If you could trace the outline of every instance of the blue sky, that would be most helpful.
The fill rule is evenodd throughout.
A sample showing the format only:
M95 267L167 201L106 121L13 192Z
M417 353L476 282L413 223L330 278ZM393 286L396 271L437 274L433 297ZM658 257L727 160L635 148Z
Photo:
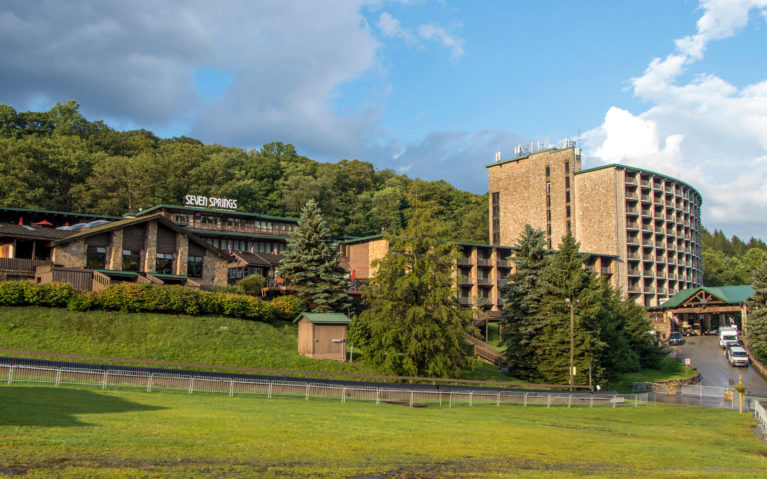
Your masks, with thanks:
M324 162L356 158L415 177L446 180L461 188L480 193L487 191L487 165L498 151L510 158L515 144L539 141L556 144L580 137L586 167L618 162L668 174L688 182L704 195L703 224L731 235L767 237L767 85L767 0L489 1L294 0L282 2L247 0L145 2L141 1L45 0L38 2L6 2L0 5L0 101L21 110L47 109L57 101L77 100L88 119L102 119L117 129L148 128L163 136L189 135L205 141L250 149L271 141L292 142L302 154Z

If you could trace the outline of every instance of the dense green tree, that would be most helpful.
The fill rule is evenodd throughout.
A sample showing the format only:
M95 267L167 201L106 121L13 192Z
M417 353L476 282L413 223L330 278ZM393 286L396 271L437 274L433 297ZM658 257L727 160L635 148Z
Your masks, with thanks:
M316 202L310 201L303 210L297 227L293 232L288 242L288 251L285 252L277 274L298 288L296 295L306 303L309 310L317 312L346 311L351 307L350 297L346 294L347 284L345 277L346 273L337 262L338 252L336 245L332 243L329 229Z
M423 204L415 213L407 228L398 235L385 235L390 245L388 254L375 264L379 269L364 294L364 302L367 307L355 320L352 337L362 346L372 362L385 374L438 377L458 377L470 351L464 338L469 326L470 314L459 306L452 270L457 253L453 244L442 241L444 226L434 220L434 211Z
M504 353L511 376L529 377L535 374L535 352L533 345L539 326L539 312L541 300L544 292L541 282L541 273L546 265L545 237L543 231L534 229L528 223L524 229L515 247L516 253L511 259L515 265L515 272L507 277L506 284L503 290L502 328L504 332Z
M767 360L767 262L763 262L753 273L753 279L752 286L754 293L747 302L748 312L747 336L749 349L759 358L763 361Z

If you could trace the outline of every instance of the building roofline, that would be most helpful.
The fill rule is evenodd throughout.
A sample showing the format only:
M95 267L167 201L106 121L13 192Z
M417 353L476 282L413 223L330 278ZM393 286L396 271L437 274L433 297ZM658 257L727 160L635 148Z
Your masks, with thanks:
M25 208L4 207L0 207L0 210L4 210L22 213L24 212L29 213L37 213L61 215L83 217L103 219L112 220L119 220L124 218L117 216L111 216L95 214L66 212L54 210L48 210Z
M299 222L298 218L272 216L226 209L217 209L197 207L165 204L160 204L136 213L128 213L123 216L142 216L163 208L188 211L194 211L210 213L226 214L244 216L263 219L284 221L291 222Z
M491 167L522 160L538 154L553 151L562 151L576 148L576 146L571 146L565 148L555 147L549 148L532 153L527 154L496 162L491 163L485 165L486 169Z
M343 244L352 244L358 242L363 242L378 239L384 239L384 235L380 234L376 234L378 235L373 235L361 237L358 237L351 239L336 242L340 245Z
M683 181L673 177L646 169L631 166L622 164L613 163L574 172L573 174L577 175L596 171L609 168L620 168L653 175L668 179L684 185L693 190L700 198L702 204L703 197L697 189L689 184Z
M271 235L265 235L248 233L220 231L211 230L189 229L184 227L186 230L191 232L196 235L200 236L211 237L215 236L224 237L241 237L272 240L279 239L287 242L290 238L289 236Z

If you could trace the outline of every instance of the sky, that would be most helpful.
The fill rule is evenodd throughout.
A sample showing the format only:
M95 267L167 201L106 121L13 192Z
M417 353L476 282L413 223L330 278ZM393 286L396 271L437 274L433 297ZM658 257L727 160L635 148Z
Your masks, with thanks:
M498 151L508 160L517 144L535 142L560 145L565 138L581 142L584 169L617 162L673 176L695 187L703 196L703 225L729 235L767 237L767 0L624 0L613 2L550 0L532 1L243 0L123 1L76 0L0 1L0 102L22 111L45 111L58 102L76 100L88 120L103 120L114 129L148 128L163 137L188 135L206 142L251 149L274 140L294 144L299 153L322 162L356 158L416 178L445 181L478 194L487 192L487 165Z

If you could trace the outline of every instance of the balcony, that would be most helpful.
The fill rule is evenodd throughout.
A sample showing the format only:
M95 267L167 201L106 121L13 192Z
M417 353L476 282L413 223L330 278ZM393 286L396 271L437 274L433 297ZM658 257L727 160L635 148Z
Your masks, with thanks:
M600 269L600 273L603 275L607 275L612 274L612 270L611 267L607 266L601 266Z
M460 277L458 281L458 284L461 286L472 286L473 284L472 280L468 277Z
M636 237L628 237L627 240L627 244L636 246L637 245L639 244L639 239Z
M512 262L509 260L503 260L499 259L498 261L497 259L497 266L500 268L511 268L512 266Z
M458 298L459 304L466 306L470 305L470 297L468 296L459 296Z
M653 262L654 260L654 256L652 255L642 255L642 256L643 261Z
M459 257L457 261L458 265L465 265L463 266L470 265L468 266L472 265L471 258L469 257Z
M630 176L626 176L625 179L625 183L629 185L637 185L637 180L635 176L634 177Z
M652 287L645 287L643 290L644 293L647 294L653 294L655 293L655 289Z
M196 230L212 231L225 232L232 232L248 234L258 234L274 236L281 236L286 237L291 235L291 231L288 230L289 226L285 225L285 229L280 229L280 224L275 224L270 228L256 227L254 224L246 222L230 223L220 222L218 223L204 222L195 217L191 217L189 222L185 228Z
M656 278L665 279L666 277L666 273L662 271L658 271L655 276Z
M626 192L626 196L625 194L627 200L636 201L638 198L638 194L637 196L636 192Z
M640 257L638 253L636 252L629 252L628 251L627 256L629 259L634 259L638 260Z
M626 214L629 215L638 215L638 209L633 207L629 207L627 208L626 209Z
M641 293L641 289L639 285L637 284L629 284L628 287L628 292L631 293L639 294Z
M651 197L648 195L642 194L641 197L642 202L648 203L652 202Z
M640 274L639 269L635 268L628 268L628 276L638 277Z
M484 277L486 278L478 278L477 283L478 285L485 286L492 286L493 284L490 278Z
M477 263L480 266L487 267L491 267L492 265L492 260L489 258L478 258Z
M652 218L652 211L643 209L641 213L642 216L648 218Z

